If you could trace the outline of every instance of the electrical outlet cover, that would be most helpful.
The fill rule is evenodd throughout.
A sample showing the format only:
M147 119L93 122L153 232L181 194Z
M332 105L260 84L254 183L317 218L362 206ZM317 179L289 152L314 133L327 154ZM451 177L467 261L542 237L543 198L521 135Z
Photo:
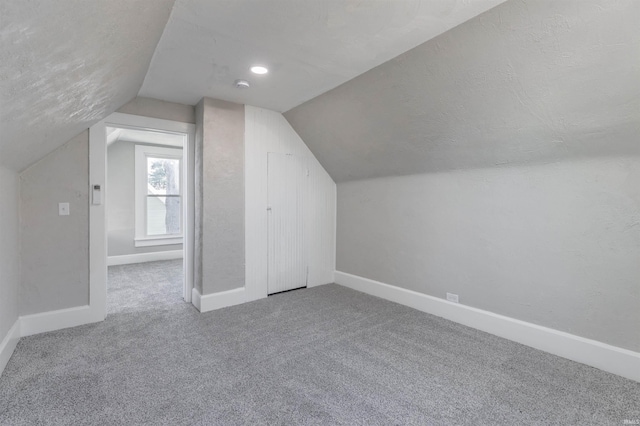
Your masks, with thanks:
M59 215L61 216L70 215L70 210L69 203L59 203Z
M459 298L457 294L450 293L446 293L446 299L451 302L458 303L459 303Z

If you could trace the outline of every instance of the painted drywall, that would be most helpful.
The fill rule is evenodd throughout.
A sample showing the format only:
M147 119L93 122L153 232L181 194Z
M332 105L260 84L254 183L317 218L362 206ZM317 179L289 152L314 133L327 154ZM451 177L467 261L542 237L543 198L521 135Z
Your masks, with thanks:
M108 193L107 218L108 256L115 256L166 251L182 250L182 244L167 245L144 247L135 247L134 241L135 237L135 144L128 141L117 141L107 147L107 189Z
M460 303L636 351L640 348L640 157L583 160L553 164L469 170L357 181L338 184L337 248L337 270L445 299L446 292L459 294Z
M194 262L194 285L201 295L210 294L243 287L245 283L245 217L244 143L245 109L243 105L203 97L196 107L195 193L195 239Z
M335 229L336 185L308 148L280 113L246 105L245 110L246 132L245 136L246 220L246 296L248 301L267 296L268 263L267 258L268 238L267 207L268 203L267 184L267 154L273 152L293 155L294 159L300 162L301 167L310 171L304 185L304 242L309 270L308 287L333 282L333 273L335 269Z
M284 114L287 119L336 182L387 176L484 167L506 164L546 163L567 159L640 154L638 139L640 124L640 39L640 2L633 0L616 1L604 0L519 1L506 2Z
M0 268L0 343L5 337L18 318L19 290L19 200L18 174L6 168L0 167L0 211Z
M117 112L148 117L195 124L195 107L191 105L187 105L159 100L157 99L141 97L137 97L132 100L118 109Z
M177 0L139 93L144 96L191 104L197 103L203 96L262 107L277 111L285 111L335 87L504 1L500 0L386 0L364 1L290 0L266 1L245 0L223 1L199 0ZM258 63L267 66L271 72L261 76L250 73L249 66ZM238 78L248 78L252 84L251 90L236 90L233 83Z
M89 289L89 265L88 134L87 130L21 173L20 178L20 234L22 249L19 263L22 270L20 282L20 315L87 305ZM125 109L127 113L165 119L190 121L192 107L153 100L144 99L130 102ZM58 202L70 202L71 216L58 216Z
M0 165L16 170L22 170L99 121L136 96L142 84L153 54L167 22L173 6L174 0L95 0L89 2L34 0L32 1L0 1L0 32L2 39L0 58L2 81L0 88Z
M25 315L87 305L89 301L89 224L88 131L85 131L25 170L20 175L20 233L21 245L20 314ZM70 203L70 216L58 216L58 206L59 202Z

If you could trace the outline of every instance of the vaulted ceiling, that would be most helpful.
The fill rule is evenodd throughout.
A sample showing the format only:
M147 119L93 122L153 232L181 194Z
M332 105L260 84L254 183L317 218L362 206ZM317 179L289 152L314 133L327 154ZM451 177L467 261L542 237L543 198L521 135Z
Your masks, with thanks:
M422 172L533 162L596 155L637 154L640 113L640 2L633 0L405 0L60 0L0 1L0 165L20 171L138 95L193 105L206 96L282 111L336 181ZM268 66L271 72L263 77L249 74L249 66L258 63ZM232 86L235 79L249 78L253 86L244 92Z
M500 5L324 94L288 111L285 116L335 180L340 181L461 169L554 161L595 156L640 155L640 0L613 1L609 0L512 1Z
M0 2L0 166L22 170L138 95L192 105L206 96L284 111L318 95L500 3L505 0L374 0L176 0L142 0L23 0ZM272 72L261 78L249 75L249 66L256 62L269 66ZM242 93L233 86L234 79L251 77L252 88Z
M173 0L99 0L83 1L61 0L0 1L0 165L15 170L22 170L112 112L136 95L144 79L152 56L172 9Z
M321 94L499 4L505 0L287 0L177 0L140 92L140 96L193 105L204 96L262 107L283 112ZM250 68L254 63L269 67L270 73L261 77L250 73ZM233 84L236 79L248 79L252 87L247 90L237 90Z

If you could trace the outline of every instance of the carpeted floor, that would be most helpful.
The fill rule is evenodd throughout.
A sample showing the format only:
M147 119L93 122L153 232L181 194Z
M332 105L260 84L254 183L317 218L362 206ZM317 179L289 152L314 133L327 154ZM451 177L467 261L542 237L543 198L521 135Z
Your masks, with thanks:
M183 263L182 259L115 266L109 267L108 274L107 309L107 315L127 313L170 308L174 305L185 305L182 297L183 287Z
M377 298L334 285L285 293L251 303L203 314L181 301L180 261L114 267L110 269L110 316L102 323L22 338L0 381L0 425L52 424L157 425L251 424L470 425L496 424L521 425L623 425L625 420L640 420L640 384Z

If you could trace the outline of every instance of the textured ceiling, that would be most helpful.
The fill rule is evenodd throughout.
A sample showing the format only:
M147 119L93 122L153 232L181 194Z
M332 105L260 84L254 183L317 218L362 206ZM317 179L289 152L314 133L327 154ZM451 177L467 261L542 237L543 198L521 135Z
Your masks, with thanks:
M21 0L0 2L0 165L16 170L21 170L61 145L135 96L140 88L155 48L160 38L172 8L173 0Z
M335 87L504 1L498 0L273 0L266 1L246 0L177 0L140 92L140 96L193 105L204 96L269 108L278 111L285 111ZM249 66L256 63L265 64L271 71L266 76L256 76L250 73ZM236 89L232 83L239 78L248 78L253 86L247 90Z
M562 159L609 155L640 155L640 1L585 0L529 1L511 0L286 113L286 117L334 179L338 181L510 164L556 161Z

